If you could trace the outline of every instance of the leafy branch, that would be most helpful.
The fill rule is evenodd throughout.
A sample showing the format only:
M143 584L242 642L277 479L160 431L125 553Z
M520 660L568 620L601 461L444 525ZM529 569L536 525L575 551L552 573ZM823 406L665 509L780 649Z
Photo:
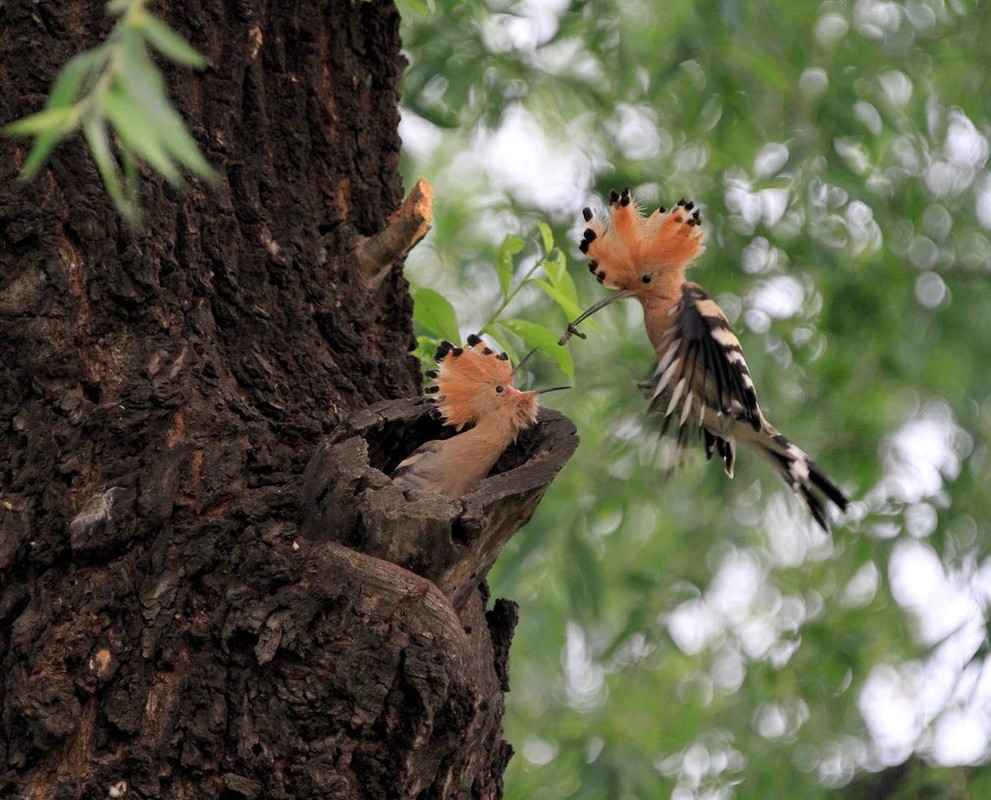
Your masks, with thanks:
M507 308L526 286L536 286L560 308L569 320L581 313L574 282L568 272L566 254L555 244L552 231L546 223L538 222L543 255L514 283L515 257L525 249L525 241L518 236L508 234L499 248L495 268L499 279L500 294L493 311L477 332L489 335L519 363L510 333L554 360L562 371L573 379L574 365L569 351L557 345L558 334L543 325L519 317L506 315ZM461 341L456 310L448 299L435 290L424 287L414 290L414 321L432 335L419 336L417 354L426 364L438 340Z
M120 17L104 44L75 56L64 66L51 89L44 110L6 125L3 132L12 136L34 136L34 142L18 178L30 181L38 172L55 146L80 128L106 188L120 214L132 225L140 219L138 162L144 162L175 186L182 186L182 169L209 181L217 176L205 159L167 95L164 78L149 54L149 47L173 63L197 69L206 66L206 60L173 29L146 10L150 0L111 0L106 7L109 14Z

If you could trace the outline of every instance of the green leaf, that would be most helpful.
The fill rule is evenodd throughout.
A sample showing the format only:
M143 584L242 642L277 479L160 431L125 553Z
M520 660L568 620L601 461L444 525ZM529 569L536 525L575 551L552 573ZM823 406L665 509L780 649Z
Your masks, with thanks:
M56 108L49 108L18 120L5 126L4 131L7 135L13 136L30 135L56 131L67 121L72 114L72 107L61 106Z
M578 300L577 290L573 279L570 273L566 271L561 277L560 281L556 288L570 301L574 303L576 307L580 307Z
M154 121L161 146L167 151L170 156L191 172L207 180L215 179L216 175L190 135L182 118L170 103L162 74L148 55L141 40L135 35L124 38L124 51L119 78L130 103L141 108Z
M188 43L185 39L169 26L150 13L146 13L142 16L139 27L153 47L164 56L175 63L195 68L202 68L207 64L206 59Z
M166 140L166 144L176 159L188 170L202 179L212 182L218 180L218 175L203 155L195 141L184 126L173 130L173 136Z
M456 344L460 344L460 336L456 313L450 302L442 295L434 290L427 288L420 288L413 293L414 301L414 319L419 323L440 337Z
M582 313L582 308L561 289L554 286L549 282L545 280L535 278L529 281L541 288L558 306L562 310L569 320L573 320Z
M456 112L450 109L433 104L422 103L413 101L410 106L411 110L427 121L442 129L450 130L457 129L460 124L460 119Z
M572 278L567 268L567 257L563 251L557 249L544 260L544 270L552 286L562 292L568 299L577 304L577 291Z
M10 135L28 135L35 134L36 138L19 176L24 181L35 176L56 144L75 130L78 123L76 116L78 110L74 103L80 89L99 61L106 56L106 47L99 47L75 56L63 68L50 91L45 110L10 124L3 130Z
M497 260L497 268L500 284L504 295L508 293L514 269L513 257L524 249L525 243L520 237L514 234L508 234L502 243L499 249Z
M578 308L578 301L577 290L572 277L567 268L567 256L559 249L544 261L544 270L551 285L569 301L574 304L573 308Z
M519 363L519 354L507 336L500 330L493 327L483 329L480 333L489 336L497 342L503 351L507 353L511 362L514 366Z
M417 345L416 349L413 351L413 355L420 361L421 369L425 370L433 368L434 364L434 355L440 340L436 337L420 335L416 337Z
M435 0L405 0L405 4L409 12L422 15L432 14L435 10ZM403 11L401 3L400 5L401 12Z
M118 62L115 77L124 86L135 90L142 95L147 93L155 96L155 102L149 102L149 107L167 106L167 89L164 77L158 67L148 54L146 43L138 29L126 28L119 37ZM148 102L146 98L139 96L138 100Z
M78 94L86 79L106 57L107 49L105 45L79 54L74 57L64 66L52 87L46 104L48 108L55 108L72 105L75 101Z
M23 166L19 176L19 180L28 180L34 177L46 160L51 151L59 141L69 134L71 130L54 129L40 134L35 139L30 152Z
M125 192L136 197L138 187L140 183L140 174L134 154L129 150L123 147L120 154L120 160L125 182Z
M519 336L531 347L537 347L540 352L552 358L570 379L574 380L574 365L569 349L557 345L560 334L531 321L515 318L501 320L501 324Z
M108 193L119 212L129 223L134 224L138 221L139 211L135 204L125 196L125 192L121 184L118 168L112 154L104 119L96 114L90 114L83 120L82 129L86 141Z
M96 114L88 114L84 120L82 127L85 139L109 194L116 204L123 199L123 193L121 187L116 163L111 152L104 119Z
M182 180L179 172L159 138L160 130L153 125L151 120L135 106L119 91L112 87L98 95L98 107L102 110L113 126L123 145L138 155L175 186L181 184Z
M10 135L24 135L37 134L30 151L20 172L19 179L28 180L35 176L56 144L75 130L74 106L63 106L58 108L51 108L12 123L3 130Z
M555 247L553 233L549 225L542 221L538 221L537 226L542 238L543 251L548 255Z

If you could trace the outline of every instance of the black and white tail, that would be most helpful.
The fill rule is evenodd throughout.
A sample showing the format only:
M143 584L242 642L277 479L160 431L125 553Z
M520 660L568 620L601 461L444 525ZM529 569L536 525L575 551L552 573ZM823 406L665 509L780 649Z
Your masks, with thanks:
M847 510L848 500L839 488L824 474L804 451L768 425L760 438L750 435L741 441L772 465L789 485L808 509L815 520L825 531L829 530L825 507L819 492L843 511Z

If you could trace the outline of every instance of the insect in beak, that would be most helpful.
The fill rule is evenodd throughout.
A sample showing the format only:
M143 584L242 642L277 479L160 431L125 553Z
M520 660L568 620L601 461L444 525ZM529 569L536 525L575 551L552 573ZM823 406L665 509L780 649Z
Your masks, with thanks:
M635 292L628 289L623 289L596 302L586 310L577 318L568 324L566 334L557 342L561 346L565 345L572 335L575 335L582 339L587 338L585 334L577 330L577 325L589 317L603 308L615 302L635 296Z

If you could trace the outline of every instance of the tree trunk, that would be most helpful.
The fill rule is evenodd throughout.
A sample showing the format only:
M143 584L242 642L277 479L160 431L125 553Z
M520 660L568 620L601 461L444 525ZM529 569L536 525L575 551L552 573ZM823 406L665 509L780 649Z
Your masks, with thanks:
M515 605L500 600L487 612L483 578L502 544L525 520L577 442L569 422L547 411L474 494L451 503L425 493L401 494L382 473L441 428L422 401L380 402L420 394L401 251L367 247L400 204L398 86L401 69L397 12L387 3L178 0L155 5L212 63L202 74L167 69L173 98L222 180L217 187L177 193L152 175L145 183L143 231L131 232L115 215L79 138L62 143L36 181L14 183L27 143L0 139L0 755L0 796L24 798L498 798L511 747L502 740L501 720ZM38 111L59 68L77 51L101 41L109 27L102 3L6 3L0 32L0 122Z

